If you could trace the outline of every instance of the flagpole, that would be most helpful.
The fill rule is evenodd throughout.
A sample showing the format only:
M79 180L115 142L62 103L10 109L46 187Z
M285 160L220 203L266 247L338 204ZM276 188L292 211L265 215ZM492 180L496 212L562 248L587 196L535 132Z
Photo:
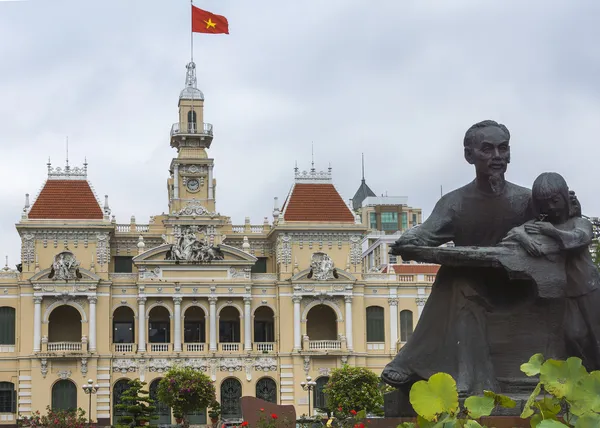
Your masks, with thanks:
M193 24L192 26L193 18L193 0L190 0L191 7L190 9L191 19L190 23L191 43L191 62L193 62L193 30L192 32Z

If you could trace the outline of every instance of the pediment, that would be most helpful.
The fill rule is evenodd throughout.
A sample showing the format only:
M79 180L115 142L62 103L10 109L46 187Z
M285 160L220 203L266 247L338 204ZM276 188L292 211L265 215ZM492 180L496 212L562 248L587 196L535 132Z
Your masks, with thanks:
M350 273L344 270L335 268L338 278L333 277L328 279L322 280L313 279L308 277L312 269L308 268L298 273L291 278L291 282L300 281L329 282L344 281L342 282L352 281L356 281L356 277Z
M156 265L229 265L233 264L238 265L254 265L258 259L254 256L239 249L228 245L222 244L215 247L222 253L223 258L206 261L195 261L177 260L169 259L169 252L173 251L173 244L162 244L143 253L133 258L134 264L139 265L151 264Z
M48 277L52 271L52 268L48 268L38 272L28 280L33 283L37 282L64 283L97 283L101 281L101 278L87 269L79 268L78 271L81 275L81 278L78 278L67 280L58 279L54 280Z

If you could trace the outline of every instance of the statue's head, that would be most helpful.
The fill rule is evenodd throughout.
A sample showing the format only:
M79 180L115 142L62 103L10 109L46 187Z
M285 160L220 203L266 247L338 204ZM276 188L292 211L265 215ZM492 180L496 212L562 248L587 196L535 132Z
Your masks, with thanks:
M536 178L532 187L532 199L534 214L540 219L544 219L554 223L560 223L565 221L569 218L570 206L569 188L565 180L560 174L552 172L543 173Z
M505 126L492 120L485 120L471 126L467 131L464 138L464 154L466 161L475 166L476 172L478 177L483 177L493 178L502 177L506 171L508 163L510 163L510 148L509 143L510 137L510 133Z

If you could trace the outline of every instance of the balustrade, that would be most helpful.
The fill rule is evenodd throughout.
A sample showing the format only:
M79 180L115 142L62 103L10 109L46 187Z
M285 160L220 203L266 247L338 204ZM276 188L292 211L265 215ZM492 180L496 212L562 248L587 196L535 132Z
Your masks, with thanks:
M205 344L203 343L186 343L185 345L187 353L188 352L204 352L205 350Z
M256 351L263 352L273 352L275 348L275 343L269 342L258 342L260 343L255 343L256 347Z
M308 342L309 346L309 350L315 350L319 351L328 350L341 350L342 346L341 345L341 341L337 340L309 340Z
M125 353L131 353L135 352L135 344L131 343L114 343L113 346L114 352Z
M219 346L221 351L226 352L236 352L240 350L240 343L220 343Z
M414 282L414 276L412 275L398 275L398 278L399 282Z
M48 342L47 345L47 349L49 352L64 351L82 351L82 342Z
M153 352L169 352L170 344L166 343L151 343L150 346L150 351Z

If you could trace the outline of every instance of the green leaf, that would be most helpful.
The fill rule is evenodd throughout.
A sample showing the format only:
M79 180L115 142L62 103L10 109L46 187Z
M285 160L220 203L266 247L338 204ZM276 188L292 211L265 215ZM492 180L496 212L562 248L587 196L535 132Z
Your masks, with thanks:
M469 416L474 419L478 419L483 416L489 416L493 410L495 405L494 398L487 396L479 397L481 396L470 396L465 400L464 405L468 412Z
M556 420L548 420L548 419L540 422L537 426L537 428L559 428L566 427L568 426Z
M516 407L516 403L514 400L507 396L499 394L494 393L493 391L489 391L485 390L484 393L485 396L493 398L494 400L495 405L500 406L506 408L514 408Z
M570 398L579 381L583 378L588 375L587 371L582 365L581 359L574 357L570 357L566 361L552 360L547 360L542 366L540 372L540 381L548 392L558 398Z
M417 428L417 426L412 422L403 422L403 423L397 426L397 428Z
M539 353L532 356L528 362L521 365L520 367L521 371L525 373L528 376L534 376L539 374L542 365L544 361L544 356L540 353Z
M589 413L577 419L575 426L575 428L596 428L600 426L600 415L596 413Z
M356 420L359 420L366 419L366 416L367 414L365 410L360 410L355 417Z
M543 398L535 403L539 410L542 415L543 419L552 419L561 411L561 407L560 400L555 397L549 396L544 396Z
M477 421L473 420L467 420L464 425L464 427L469 428L482 428L482 427Z
M446 413L453 415L457 413L458 409L458 396L456 383L450 375L445 373L436 373L430 377L428 381L423 380L415 383L411 388L409 398L412 405L417 414L429 421L435 421L441 414Z
M538 427L538 426L543 419L542 415L540 414L535 414L531 417L530 422L530 424L531 428L535 428Z
M571 407L571 410L575 415L582 416L587 413L592 412L600 412L600 371L594 371L586 376L577 384L568 400Z
M541 391L541 383L538 383L530 396L524 406L524 408L522 412L520 418L525 419L533 415L534 413L532 407L535 402Z

